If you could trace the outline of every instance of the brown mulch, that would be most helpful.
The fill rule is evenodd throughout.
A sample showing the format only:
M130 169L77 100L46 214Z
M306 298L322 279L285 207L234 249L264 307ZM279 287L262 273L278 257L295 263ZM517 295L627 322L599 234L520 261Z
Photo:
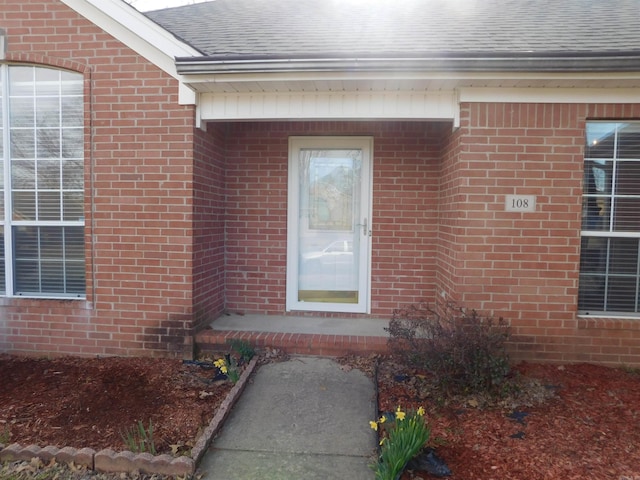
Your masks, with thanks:
M451 480L492 480L610 479L621 480L640 479L640 372L585 364L560 366L556 365L523 364L516 367L526 381L521 398L515 398L482 407L485 399L473 396L451 400L440 398L428 386L428 378L413 370L403 369L389 361L382 361L378 373L380 411L391 411L400 406L404 409L416 409L422 405L427 411L427 418L432 429L432 442L438 456L444 460L452 472ZM406 472L402 480L436 478L423 472Z
M233 386L229 380L211 381L217 371L185 364L180 360L145 358L83 358L65 357L50 359L26 358L1 355L0 363L0 438L23 445L88 447L97 450L108 448L118 451L128 450L123 435L141 422L147 431L152 424L157 453L184 454L189 452L201 430L210 422L219 406Z

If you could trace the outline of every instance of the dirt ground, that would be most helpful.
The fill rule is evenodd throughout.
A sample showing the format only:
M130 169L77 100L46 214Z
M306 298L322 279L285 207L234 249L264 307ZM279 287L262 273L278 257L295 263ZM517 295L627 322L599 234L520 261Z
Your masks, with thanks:
M378 402L380 412L424 407L432 432L431 445L452 471L451 480L545 480L549 479L640 480L640 371L604 367L584 364L567 366L523 364L516 369L532 386L522 398L483 408L483 399L472 397L446 402L430 389L424 372L403 368L386 357L354 357L341 360L345 368L358 368L373 376L377 362ZM176 360L127 358L73 358L41 359L0 356L0 442L79 447L127 449L122 433L141 420L145 426L152 422L158 452L179 454L187 453L201 430L213 417L218 406L233 385L227 381L212 381L214 372ZM422 472L405 471L402 480L436 478ZM39 470L42 466L21 465L24 471Z

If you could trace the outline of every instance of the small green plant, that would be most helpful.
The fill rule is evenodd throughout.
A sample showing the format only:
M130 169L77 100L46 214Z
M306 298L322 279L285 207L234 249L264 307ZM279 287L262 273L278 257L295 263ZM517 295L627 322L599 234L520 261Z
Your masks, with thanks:
M506 343L509 337L509 325L501 318L497 321L490 317L482 316L474 310L469 311L451 304L431 306L423 302L396 311L387 329L390 335L389 342L390 351L402 362L432 372L436 386L445 394L469 394L478 393L499 396L509 393L510 386L507 380L510 373L509 357L506 351Z
M630 375L640 376L640 368L629 366L624 364L620 366L620 369ZM2 443L1 440L0 443Z
M369 421L371 428L377 431L381 426L384 430L380 442L381 447L379 461L372 466L377 480L398 480L407 463L419 453L430 438L430 428L425 421L424 416L425 411L421 406L416 412L403 412L399 406L391 419L384 415L377 421Z
M138 421L136 425L125 431L122 435L122 437L129 450L135 453L149 453L153 455L157 453L154 440L154 427L150 419L148 428L145 428L142 421Z
M230 344L232 350L238 353L243 361L248 362L254 357L256 353L254 348L247 342L243 340L237 339L232 339L227 342Z
M9 427L6 426L2 429L0 429L0 444L8 444L11 438L11 433Z

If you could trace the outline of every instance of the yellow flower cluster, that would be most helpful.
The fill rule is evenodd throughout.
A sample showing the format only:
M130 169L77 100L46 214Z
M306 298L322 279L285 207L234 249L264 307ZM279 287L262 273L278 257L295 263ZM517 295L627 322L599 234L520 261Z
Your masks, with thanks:
M378 421L369 421L369 425L373 430L378 431L379 425L383 424L387 420L386 416L382 415ZM394 413L396 421L401 421L405 420L406 414L399 405ZM416 412L420 417L424 416L426 412L424 408L421 405ZM379 443L382 447L385 441L384 436Z
M228 369L226 365L225 359L221 358L214 362L214 366L218 368L219 369L221 373L226 374L228 373Z
M376 431L378 430L378 426L386 421L386 416L382 415L378 421L370 421L369 423L371 428ZM404 420L406 416L406 412L402 411L401 407L398 406L395 412L395 416L396 420L400 421ZM421 405L416 412L420 416L424 416L426 412L424 408Z
M403 411L400 406L391 414L381 417L379 421L369 421L371 428L377 431L380 424L388 420L392 423L380 435L380 455L377 463L373 466L376 473L376 478L380 480L388 480L397 479L409 460L415 456L423 448L430 438L430 428L425 421L424 417L426 413L425 409L421 405L417 410Z
M370 421L369 423L371 428L375 430L376 431L378 430L378 426L379 424L383 424L386 420L386 417L382 415L378 421Z

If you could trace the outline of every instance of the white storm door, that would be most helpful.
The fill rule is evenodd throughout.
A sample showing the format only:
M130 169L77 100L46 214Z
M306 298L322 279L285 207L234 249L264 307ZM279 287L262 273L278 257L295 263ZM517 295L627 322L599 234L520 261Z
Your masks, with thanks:
M370 312L370 267L372 155L372 137L291 137L289 143L288 233L287 258L287 310L366 313Z

